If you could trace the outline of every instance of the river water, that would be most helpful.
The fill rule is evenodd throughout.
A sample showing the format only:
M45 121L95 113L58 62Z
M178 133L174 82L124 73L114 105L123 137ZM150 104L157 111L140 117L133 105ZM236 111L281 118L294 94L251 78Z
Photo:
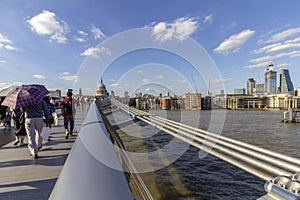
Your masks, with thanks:
M188 146L178 141L174 141L174 137L159 130L152 126L139 122L129 124L121 123L129 118L128 114L119 111L107 116L112 125L119 125L118 133L132 158L133 162L151 193L155 199L256 199L266 194L264 190L264 181L219 159L209 155L199 153L199 149L192 146ZM222 116L225 110L215 110L213 111L203 111L199 112L193 111L151 111L151 112L163 117L198 127L202 129L206 129L217 124L222 127L221 135L259 146L273 151L300 158L300 124L290 124L281 122L283 111L226 111L224 126L222 123ZM209 123L213 115L220 118L220 122L215 120L213 124Z

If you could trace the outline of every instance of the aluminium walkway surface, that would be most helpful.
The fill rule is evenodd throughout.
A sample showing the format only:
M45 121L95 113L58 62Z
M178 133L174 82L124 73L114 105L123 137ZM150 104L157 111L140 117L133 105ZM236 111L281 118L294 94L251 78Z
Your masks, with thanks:
M28 199L33 200L39 200L48 199L56 182L57 179L70 151L86 115L86 112L77 112L75 119L75 125L74 136L69 137L69 139L65 139L65 135L62 116L59 119L59 125L52 127L51 134L51 141L48 142L44 141L42 150L39 153L39 159L35 160L30 157L27 145L23 146L13 146L14 141L0 147L0 200L4 199L7 200L13 199L14 200Z

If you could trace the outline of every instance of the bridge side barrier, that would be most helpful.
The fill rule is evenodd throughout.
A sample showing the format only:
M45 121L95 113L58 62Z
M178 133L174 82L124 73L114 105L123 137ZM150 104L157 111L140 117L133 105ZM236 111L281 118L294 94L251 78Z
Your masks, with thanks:
M109 111L110 112L105 112L108 106L104 106L98 105L99 110L102 117L105 123L107 129L110 134L113 138L113 143L114 143L119 147L115 149L120 155L121 165L126 169L124 169L128 175L128 181L130 181L138 190L139 191L134 190L133 193L138 192L138 194L135 194L135 196L144 200L152 200L154 199L152 195L142 179L138 173L131 173L133 172L137 172L137 170L131 161L128 157L126 151L126 149L122 141L118 135L109 124L109 122L107 118L106 119L106 115L112 113Z
M206 131L167 119L151 115L150 114L127 106L116 101L113 101L117 106L126 112L131 114L134 118L145 122L196 147L211 154L256 176L267 181L265 185L265 189L269 196L278 199L300 199L300 159L281 154L252 145ZM282 184L283 182L282 177L288 177L289 180ZM294 171L299 173L293 175ZM251 164L251 166L245 163Z
M151 116L151 118L146 115L144 116L136 112L131 111L135 116L141 120L145 120L146 118L148 124L149 121L154 122L154 125L157 124L173 131L184 135L190 137L199 142L201 142L209 146L215 146L213 147L220 150L223 152L236 157L249 163L262 168L271 172L277 175L289 175L289 172L281 169L288 170L292 172L296 172L300 171L300 167L298 166L264 154L242 147L237 146L239 145L229 143L225 141L223 141L221 137L213 137L209 134L202 133L202 130L196 129L195 128L191 129L191 127L187 126L182 127L180 123L170 123L170 120L166 121L161 118ZM272 166L275 165L281 167L282 169L274 167ZM234 150L233 151L223 147L228 147ZM234 152L235 150L240 152L244 154ZM252 156L252 157L245 156L245 154ZM266 161L272 164L272 165L267 164ZM260 162L259 160L263 160L265 162ZM164 121L164 123L160 122ZM204 139L200 139L200 137ZM218 145L221 144L222 146Z
M55 199L59 200L64 199L108 199L113 200L126 199L133 199L133 198L124 174L121 168L115 152L101 117L94 102L91 106L84 122L62 170L51 194L49 199Z
M289 176L278 176L270 180L265 183L265 190L268 194L270 196L276 199L283 199L296 200L300 200L300 178L298 177L300 173L299 172Z
M300 167L297 165L291 164L287 162L280 159L275 158L253 150L242 147L234 143L229 143L225 141L224 142L222 138L208 135L199 130L195 131L190 129L184 128L179 125L174 125L170 123L166 123L165 126L167 128L171 128L172 126L172 130L176 131L179 133L187 135L186 132L189 133L188 137L190 137L194 136L195 140L203 143L208 143L208 140L209 141L213 142L209 145L214 145L215 143L220 144L225 147L227 147L231 149L236 150L244 154L246 154L256 158L260 160L266 161L275 165L282 167L282 168L293 172L297 172L300 171ZM152 117L149 119L152 121L156 121L156 123L159 123L162 125L165 125L160 123L160 122L162 121ZM203 138L201 140L197 137L199 137ZM280 172L281 175L284 172ZM287 176L289 174L285 172ZM213 146L215 147L213 148L219 148L217 147Z
M158 118L156 119L164 120L165 122L179 125L180 127L184 127L195 131L200 132L207 135L207 136L211 136L237 145L263 153L263 154L271 156L275 158L279 158L281 160L287 161L287 162L299 165L300 161L300 159L289 156L275 152L269 150L253 145L243 142L239 141L223 136L213 133L203 130L184 124L172 120L161 118L163 117L155 116L152 118ZM124 109L128 112L132 112L136 114L145 115L149 114L147 113L130 107L129 109L126 109L126 106ZM296 169L296 171L299 171L299 169Z

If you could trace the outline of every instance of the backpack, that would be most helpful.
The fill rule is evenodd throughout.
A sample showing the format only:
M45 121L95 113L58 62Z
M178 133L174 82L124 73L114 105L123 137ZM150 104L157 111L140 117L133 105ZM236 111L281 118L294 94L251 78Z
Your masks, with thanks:
M69 99L65 101L64 110L66 114L73 114L72 107L72 101L73 100Z

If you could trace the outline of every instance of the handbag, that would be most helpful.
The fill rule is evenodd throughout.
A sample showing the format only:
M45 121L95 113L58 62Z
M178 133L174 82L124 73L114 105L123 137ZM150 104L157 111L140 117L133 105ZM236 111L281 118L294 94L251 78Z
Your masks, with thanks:
M48 127L43 127L43 129L41 135L42 138L47 141L51 133L51 129Z

